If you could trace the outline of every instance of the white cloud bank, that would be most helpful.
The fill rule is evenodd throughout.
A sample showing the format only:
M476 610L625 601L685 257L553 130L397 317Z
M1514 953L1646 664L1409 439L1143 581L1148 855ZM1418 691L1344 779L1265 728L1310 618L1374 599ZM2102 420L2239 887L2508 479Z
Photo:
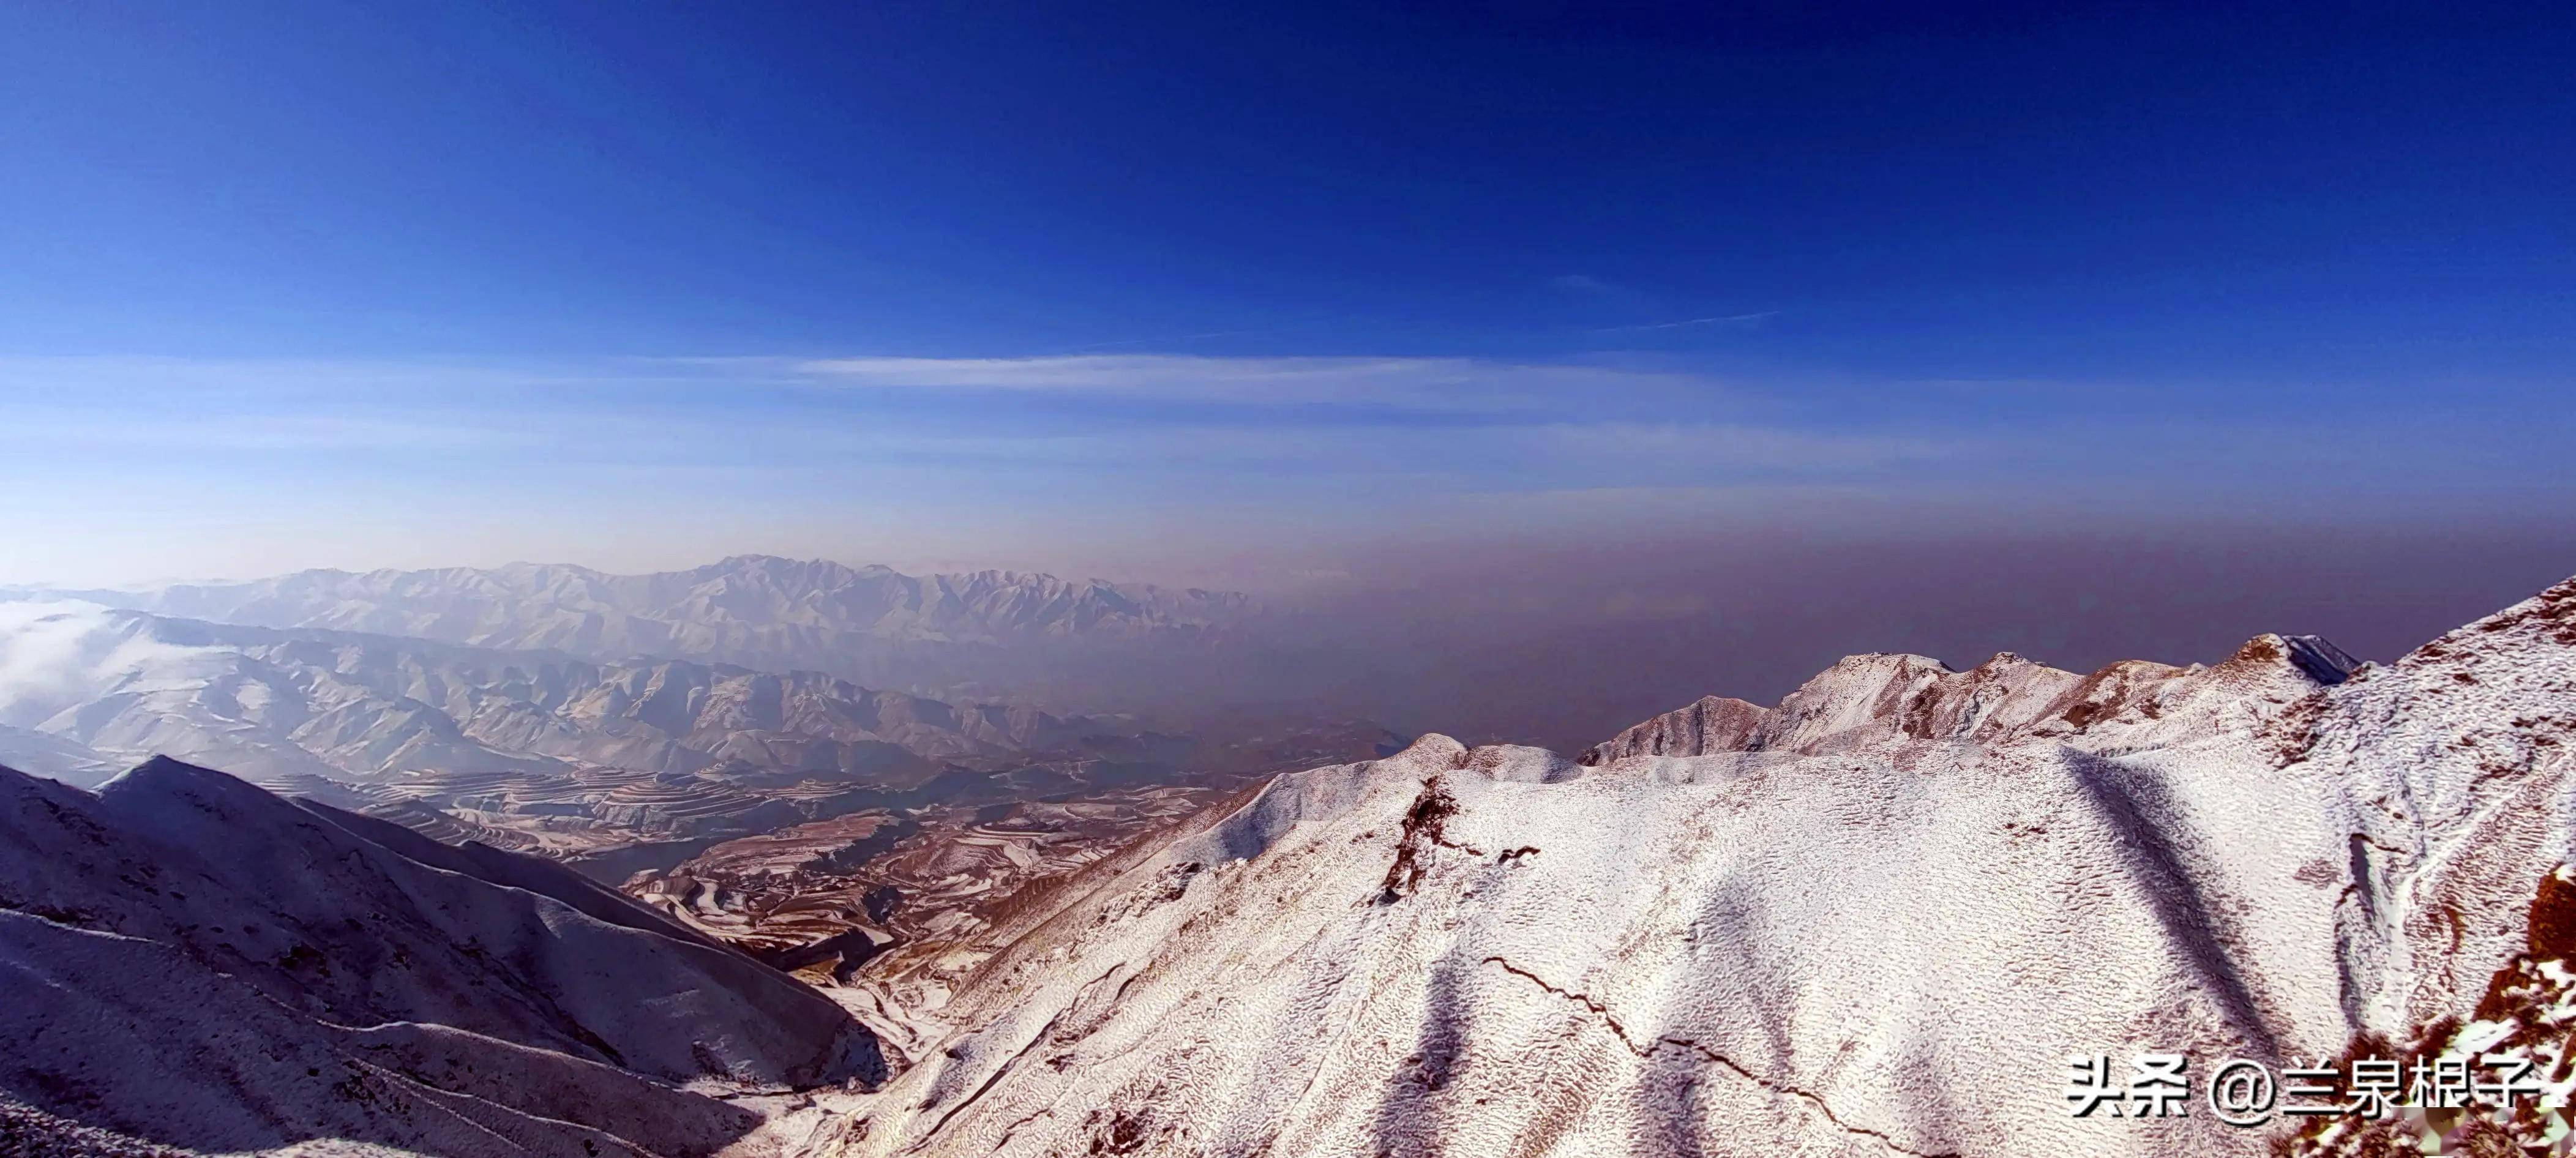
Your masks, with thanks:
M92 698L135 676L216 652L158 641L137 621L96 604L73 601L0 602L0 722L33 727L63 703Z

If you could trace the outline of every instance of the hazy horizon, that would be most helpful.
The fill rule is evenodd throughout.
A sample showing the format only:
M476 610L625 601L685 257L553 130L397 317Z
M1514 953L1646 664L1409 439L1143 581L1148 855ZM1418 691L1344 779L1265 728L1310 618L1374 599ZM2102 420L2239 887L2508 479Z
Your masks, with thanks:
M2383 662L2576 572L2576 546L2565 536L2507 536L2472 528L2315 528L2287 537L2260 528L2177 525L2130 537L1986 527L1971 535L1818 536L1804 529L1741 529L1725 544L1703 538L1622 543L1418 543L1347 558L1337 574L1259 595L1290 624L1291 649L1265 651L1264 670L1221 688L1174 688L1159 706L1164 714L1268 710L1352 716L1411 731L1579 750L1636 721L1713 693L1769 704L1845 656L1877 652L1922 653L1962 670L2004 650L2079 673L2130 658L2174 664L2215 663L2260 632L2321 635L2362 659Z
M1918 11L1471 11L1436 5L1114 12L600 10L544 5L517 11L40 9L14 14L0 57L20 178L0 184L0 490L0 583L115 585L296 571L568 561L619 573L687 567L745 551L933 571L991 567L1255 592L1342 617L1350 675L1306 674L1400 715L1559 736L1710 690L1764 699L1844 651L1921 649L1958 663L2004 647L2077 668L2114 658L2203 659L2258 630L2316 630L2380 656L2576 569L2567 150L2566 25L2529 12L2156 13L2075 5L1999 9L1971 20Z

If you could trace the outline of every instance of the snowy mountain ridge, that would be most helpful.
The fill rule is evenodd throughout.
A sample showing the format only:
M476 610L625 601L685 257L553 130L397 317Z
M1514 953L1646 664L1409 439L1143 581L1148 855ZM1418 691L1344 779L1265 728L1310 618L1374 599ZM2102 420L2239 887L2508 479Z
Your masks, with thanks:
M255 626L319 628L412 636L481 646L616 652L608 658L665 653L697 632L786 627L941 640L992 640L1020 634L1058 635L1200 629L1249 608L1245 595L999 570L911 575L882 567L744 554L683 571L619 575L568 564L515 563L499 567L355 572L320 569L249 581L183 584L132 591L46 589L43 594L186 617Z
M60 1121L200 1151L270 1150L315 1141L446 1154L707 1154L739 1144L764 1117L735 1099L883 1077L877 1040L829 1001L801 984L549 863L488 849L443 847L391 824L288 801L221 773L163 759L134 768L92 793L0 768L0 1042L0 1139Z
M2025 738L2064 736L2123 719L2140 726L2173 712L2190 716L2189 704L2214 687L2223 700L2241 697L2252 681L2271 693L2303 694L2313 687L2341 684L2363 665L2319 636L2257 636L2217 668L2122 661L2085 677L2004 652L1962 673L1926 656L1878 653L1847 657L1770 708L1716 695L1641 723L1585 752L1580 761L1590 766L1638 755L1705 755L1733 751L1785 751L1812 755L1905 737L2003 743Z
M1135 740L1147 734L1131 720L1096 717L1063 718L1020 705L956 703L860 686L813 671L774 673L674 660L601 663L554 652L515 652L361 633L241 627L73 604L48 604L24 628L51 632L78 652L117 657L114 662L61 664L49 679L0 702L0 723L67 743L114 756L176 755L257 779L307 775L359 781L410 772L559 774L584 764L674 775L725 767L909 785L952 763L979 766L1040 753L1080 753L1087 743ZM36 743L26 740L32 770L55 771ZM12 640L0 631L0 655Z
M141 590L0 589L0 600L69 600L239 626L356 632L500 649L552 651L604 662L676 659L777 671L814 669L872 686L947 697L1027 699L1045 692L1067 697L1116 674L1123 656L1190 657L1256 610L1245 595L997 570L914 576L882 567L744 554L690 570L619 576L572 565L518 563L500 567L365 571L311 570L251 581L175 585Z
M1708 701L1605 744L1589 768L1535 748L1466 748L1436 735L1389 759L1286 775L1209 827L1123 865L1039 919L932 1015L953 1036L878 1095L852 1101L818 1134L817 1153L846 1155L1059 1153L2065 1155L2354 1154L2368 1130L2323 1136L2288 1119L2246 1130L2200 1115L2146 1119L2071 1116L2062 1095L2069 1056L2183 1051L2203 1074L2230 1057L2273 1065L2444 1040L2496 1008L2495 984L2558 947L2530 915L2576 847L2576 580L2378 666L2357 665L2319 640L2263 635L2215 666L2123 664L2080 677L2006 655L1963 673L1914 656L1854 656L1760 714ZM2565 1075L2565 1028L2528 1024L2548 1078Z

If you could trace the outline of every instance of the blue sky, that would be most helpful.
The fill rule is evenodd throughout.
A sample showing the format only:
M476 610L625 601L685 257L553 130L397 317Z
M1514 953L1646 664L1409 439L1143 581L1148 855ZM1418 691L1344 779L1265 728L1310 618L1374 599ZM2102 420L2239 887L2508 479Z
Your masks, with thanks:
M537 557L661 567L742 549L1259 580L1388 537L1605 534L1632 522L1726 529L1765 522L1909 535L1993 519L2567 525L2576 337L2576 18L2464 5L2202 13L2123 5L1996 7L1749 5L1718 15L1534 0L1494 5L810 5L23 5L0 22L0 488L38 500L0 507L1 580L90 580Z

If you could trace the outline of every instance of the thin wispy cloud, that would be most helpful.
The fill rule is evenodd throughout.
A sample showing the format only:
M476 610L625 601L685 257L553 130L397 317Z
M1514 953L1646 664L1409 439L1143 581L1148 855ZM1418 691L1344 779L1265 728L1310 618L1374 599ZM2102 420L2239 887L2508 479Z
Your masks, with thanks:
M1074 347L1069 353L1078 355L1102 350L1131 348L1142 346L1163 346L1221 338L1255 336L1279 332L1271 329L1237 329L1176 335L1159 338L1143 338L1097 342Z
M1596 406L1639 396L1712 395L1723 388L1704 376L1575 364L1539 364L1442 357L1215 357L1163 354L1101 355L1001 358L861 357L802 361L788 368L819 383L898 390L963 390L1075 394L1201 402L1366 404L1447 408L1526 405L1565 405L1582 399Z
M98 409L53 408L18 412L0 430L0 446L22 452L31 447L173 452L447 452L536 448L560 442L565 435L507 420L459 421L383 411L367 415L313 414L285 408L258 408L220 413L133 415L120 422L100 423Z
M2076 391L2043 419L1997 424L1979 407L1852 405L1847 384L1732 379L1660 365L1411 356L1220 357L1162 352L993 358L867 356L559 359L530 363L0 359L0 489L39 501L0 505L0 535L22 576L239 572L303 534L309 558L366 563L341 551L357 526L386 542L589 533L669 523L677 510L707 528L761 524L935 527L944 551L1010 543L995 511L1037 526L1066 519L1223 521L1222 505L1255 506L1316 528L1368 526L1395 495L1414 505L1464 496L1801 485L1908 500L1967 487L2002 496L2091 495L2104 502L2170 503L2177 487L2277 504L2354 459L2404 454L2407 486L2469 491L2512 473L2566 477L2553 429L2303 426L2296 439L2217 415L2140 416L2099 402L2119 387Z
M1774 310L1696 318L1667 322L1617 326L1600 328L1589 331L1598 334L1666 330L1712 326L1748 328L1756 327L1779 315L1780 311Z
M16 397L41 400L90 391L185 391L187 396L268 394L300 388L324 388L367 395L398 391L431 392L481 388L549 389L609 383L627 384L663 377L692 365L739 363L746 359L666 359L554 358L550 359L378 358L359 359L182 357L161 355L58 355L54 356L0 356L0 405Z

